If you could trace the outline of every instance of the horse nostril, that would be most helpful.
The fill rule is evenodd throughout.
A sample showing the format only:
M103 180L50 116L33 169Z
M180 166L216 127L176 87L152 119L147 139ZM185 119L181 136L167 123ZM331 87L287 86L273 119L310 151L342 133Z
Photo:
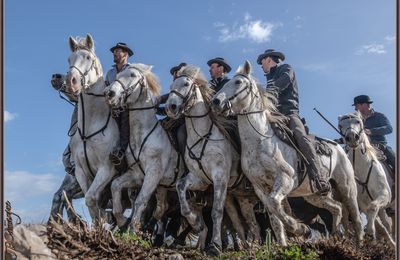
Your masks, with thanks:
M171 110L176 110L177 109L177 105L175 104L171 104L170 106Z
M75 85L77 82L75 77L71 77L73 78L71 80L73 85Z
M107 96L111 98L115 96L115 92L111 90L109 91L108 91L107 95L109 95Z
M346 136L345 139L347 142L351 142L349 141L351 140L349 136Z
M355 136L355 140L359 140L359 136L360 137L357 133Z
M216 99L213 99L212 103L214 104L212 105L218 106L222 103L221 102L218 98L214 98Z

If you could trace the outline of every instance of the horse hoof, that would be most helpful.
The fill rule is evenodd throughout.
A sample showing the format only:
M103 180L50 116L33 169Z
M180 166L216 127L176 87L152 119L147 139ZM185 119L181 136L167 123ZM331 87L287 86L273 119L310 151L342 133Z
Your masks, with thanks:
M213 257L218 257L220 255L221 251L221 247L217 244L213 242L211 242L207 247L205 250L206 254Z

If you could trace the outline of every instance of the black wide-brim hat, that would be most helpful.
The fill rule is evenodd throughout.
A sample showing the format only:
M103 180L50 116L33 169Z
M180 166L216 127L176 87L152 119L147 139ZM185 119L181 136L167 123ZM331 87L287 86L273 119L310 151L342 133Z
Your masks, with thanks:
M366 103L370 104L373 103L373 102L369 96L367 95L359 95L354 98L354 103L351 105L354 106L357 104L361 104Z
M179 64L180 65L175 66L170 69L170 74L172 75L177 71L181 69L183 67L187 65L187 64L183 62Z
M231 68L227 61L224 58L218 57L211 59L207 62L208 66L210 66L214 63L216 63L224 67L227 73L229 73L231 70Z
M128 46L126 43L120 42L118 43L109 50L113 53L115 49L119 48L127 52L129 56L129 57L133 55L134 53Z
M285 60L285 56L282 52L276 51L273 49L267 49L264 53L260 54L257 59L257 63L261 65L263 59L267 57L278 57L281 61Z

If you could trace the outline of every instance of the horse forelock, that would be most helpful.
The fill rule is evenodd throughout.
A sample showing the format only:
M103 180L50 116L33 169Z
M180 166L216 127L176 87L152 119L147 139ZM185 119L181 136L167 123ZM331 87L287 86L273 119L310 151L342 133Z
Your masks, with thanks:
M147 83L146 87L150 90L153 95L157 98L160 96L161 89L160 84L158 78L151 70L152 66L147 65L139 63L134 63L136 64L131 64L130 67L135 69L139 71L144 77Z

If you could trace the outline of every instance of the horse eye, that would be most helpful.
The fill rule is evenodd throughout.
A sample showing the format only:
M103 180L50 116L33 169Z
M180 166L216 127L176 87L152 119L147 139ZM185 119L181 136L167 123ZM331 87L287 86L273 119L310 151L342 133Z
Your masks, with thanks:
M236 79L235 84L240 84L241 82L241 80L237 80Z
M185 82L184 86L187 86L185 87L189 86L189 82Z
M130 76L133 77L136 75L133 73L131 73Z
M86 59L89 60L91 58L88 56L86 56Z

